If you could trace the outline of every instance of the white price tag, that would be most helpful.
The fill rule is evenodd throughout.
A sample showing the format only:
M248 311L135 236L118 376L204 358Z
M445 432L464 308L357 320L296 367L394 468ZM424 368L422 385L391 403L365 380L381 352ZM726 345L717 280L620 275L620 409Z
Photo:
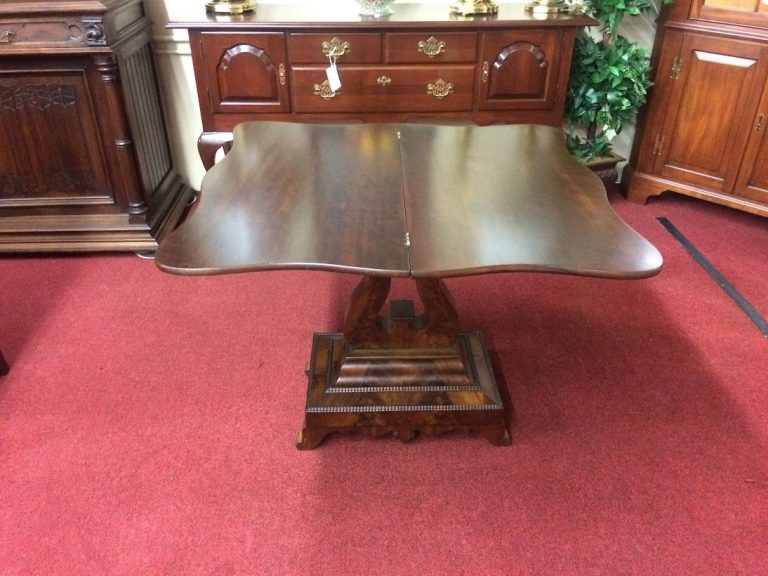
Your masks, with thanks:
M341 83L336 65L332 64L326 69L326 73L330 89L334 92L338 91L341 87Z

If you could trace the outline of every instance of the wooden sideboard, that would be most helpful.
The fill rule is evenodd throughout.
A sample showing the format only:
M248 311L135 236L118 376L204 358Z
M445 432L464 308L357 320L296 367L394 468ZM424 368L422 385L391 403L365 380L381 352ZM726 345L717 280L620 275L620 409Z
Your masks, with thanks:
M229 140L232 129L242 121L260 119L313 122L348 120L388 122L427 121L471 121L479 124L502 123L535 123L561 126L574 39L577 28L595 23L584 16L534 17L525 12L522 4L501 4L498 15L462 18L451 14L447 4L395 4L392 16L374 19L357 15L353 5L332 7L316 2L304 4L259 4L254 12L237 16L208 15L200 5L187 17L173 20L170 27L188 29L204 131L199 140L200 155L206 168L212 167L216 150ZM335 57L342 88L332 91L325 71Z
M641 202L652 196L671 191L729 206L768 217L768 73L768 5L758 0L676 0L662 12L654 49L655 83L647 107L639 120L633 151L623 175L628 198Z
M111 250L151 250L157 247L157 238L174 225L193 193L173 169L163 118L150 45L150 29L141 0L57 0L51 1L16 1L0 3L0 252Z

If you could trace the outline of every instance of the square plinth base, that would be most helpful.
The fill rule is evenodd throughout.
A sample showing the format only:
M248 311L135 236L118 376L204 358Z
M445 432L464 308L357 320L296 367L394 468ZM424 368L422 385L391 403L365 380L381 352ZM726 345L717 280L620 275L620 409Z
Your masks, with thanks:
M328 435L335 432L353 432L371 436L394 435L404 441L410 440L418 433L433 435L451 431L479 432L495 445L505 445L510 442L503 405L481 334L477 332L467 332L459 334L455 348L434 350L372 350L348 352L344 348L341 334L315 334L308 372L308 391L304 427L297 443L298 449L313 449Z

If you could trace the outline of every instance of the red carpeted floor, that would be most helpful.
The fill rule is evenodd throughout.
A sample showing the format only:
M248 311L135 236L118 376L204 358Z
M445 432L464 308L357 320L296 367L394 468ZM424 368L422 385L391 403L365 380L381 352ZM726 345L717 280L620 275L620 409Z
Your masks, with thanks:
M0 346L11 365L10 375L0 379L0 574L338 575L653 574L664 575L767 574L768 562L768 341L654 218L663 215L691 240L762 314L768 314L768 220L669 195L642 208L614 198L615 209L663 252L666 267L659 276L638 282L528 274L507 274L449 280L464 327L485 331L510 407L512 446L495 448L479 437L457 434L405 443L390 439L331 437L317 451L299 452L293 445L301 425L306 382L303 373L313 332L336 329L356 277L328 273L284 272L197 278L171 277L132 255L0 257ZM406 281L395 292L411 293Z

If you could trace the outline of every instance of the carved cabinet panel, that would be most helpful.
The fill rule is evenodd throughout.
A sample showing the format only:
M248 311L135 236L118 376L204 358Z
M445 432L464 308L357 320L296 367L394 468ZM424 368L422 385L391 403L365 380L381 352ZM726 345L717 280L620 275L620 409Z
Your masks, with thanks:
M87 69L51 72L44 76L28 71L0 74L0 207L6 208L50 205L55 204L70 206L102 204L107 205L115 202L104 158L99 143L101 139L96 112L92 104Z

